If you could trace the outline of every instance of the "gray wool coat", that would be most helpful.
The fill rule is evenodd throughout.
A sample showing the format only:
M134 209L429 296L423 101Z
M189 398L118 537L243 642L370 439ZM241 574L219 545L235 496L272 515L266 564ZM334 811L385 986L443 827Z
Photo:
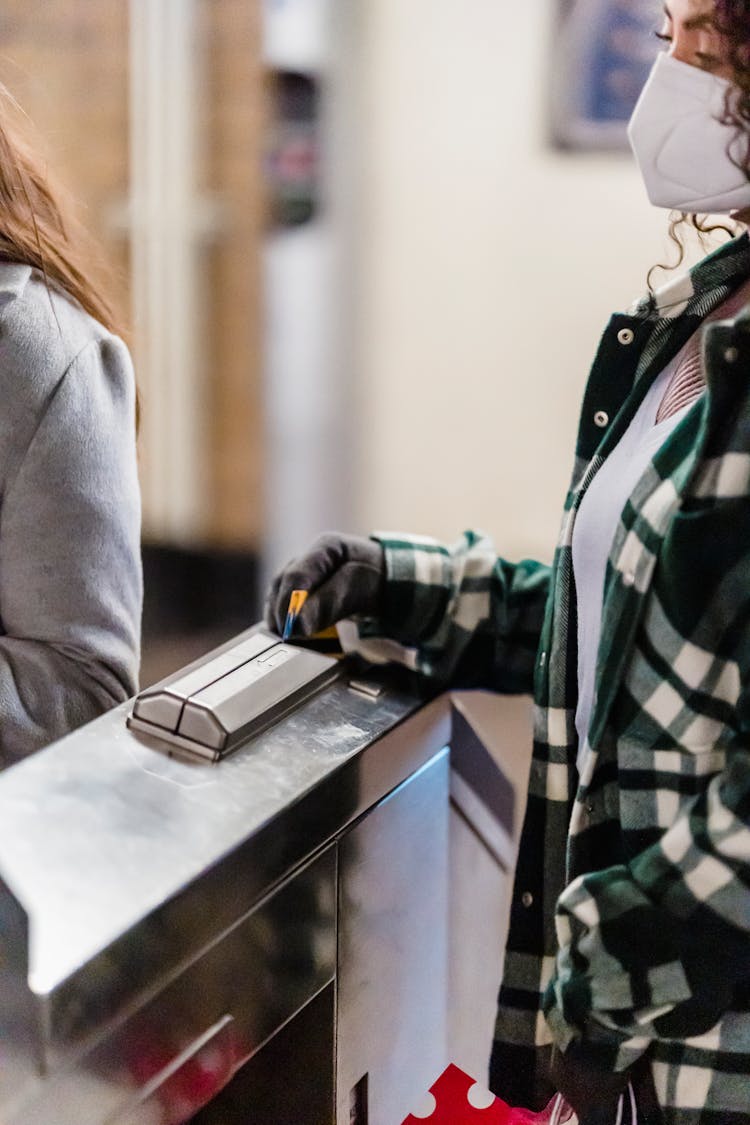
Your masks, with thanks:
M140 553L140 503L136 469L133 372L127 347L63 294L48 290L42 278L27 266L0 262L0 640L0 767L8 766L130 696L137 686L142 588Z

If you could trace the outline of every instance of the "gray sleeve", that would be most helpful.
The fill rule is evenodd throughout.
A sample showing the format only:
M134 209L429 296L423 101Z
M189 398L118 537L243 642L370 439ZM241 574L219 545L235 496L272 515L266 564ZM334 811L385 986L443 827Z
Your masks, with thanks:
M49 398L34 433L5 488L0 511L0 617L4 635L0 635L0 753L5 766L52 741L128 697L137 689L142 583L140 556L140 507L136 468L134 424L134 382L128 351L118 339L109 337L89 343L74 359Z

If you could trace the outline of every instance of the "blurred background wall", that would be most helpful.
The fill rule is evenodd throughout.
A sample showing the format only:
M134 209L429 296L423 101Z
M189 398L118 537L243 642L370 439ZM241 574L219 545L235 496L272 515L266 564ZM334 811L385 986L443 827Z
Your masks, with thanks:
M265 228L262 159L265 72L261 60L261 12L258 4L240 0L7 0L0 15L2 77L36 126L36 140L46 151L51 169L76 198L83 219L103 243L137 367L144 405L141 449L146 541L182 544L257 545L262 533L262 419L260 377L263 330L259 251Z
M281 562L324 528L396 528L451 538L470 525L492 531L502 554L550 558L569 472L579 399L597 340L611 310L625 308L644 288L647 269L666 255L666 215L650 208L632 159L623 152L563 151L550 144L550 66L565 47L554 24L562 0L510 4L481 0L5 0L0 13L1 74L34 121L51 163L80 202L85 220L101 238L115 273L143 391L141 447L147 589L146 680L258 616L264 582ZM583 11L605 0L574 0Z
M376 0L367 4L364 208L359 356L362 430L359 465L361 526L395 526L452 538L468 525L492 531L502 554L550 558L569 475L581 392L599 336L611 311L622 309L645 289L647 268L664 257L666 216L650 207L632 159L624 153L565 153L550 147L547 119L554 5L542 0L514 4L472 0Z

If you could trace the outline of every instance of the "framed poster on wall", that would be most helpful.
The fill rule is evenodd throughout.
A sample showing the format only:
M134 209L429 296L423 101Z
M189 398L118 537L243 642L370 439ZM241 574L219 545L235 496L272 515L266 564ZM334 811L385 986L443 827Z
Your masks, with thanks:
M663 5L660 0L556 0L555 23L552 39L551 78L551 136L556 146L573 149L615 149L627 147L626 125L638 96L659 49L654 33L663 23Z

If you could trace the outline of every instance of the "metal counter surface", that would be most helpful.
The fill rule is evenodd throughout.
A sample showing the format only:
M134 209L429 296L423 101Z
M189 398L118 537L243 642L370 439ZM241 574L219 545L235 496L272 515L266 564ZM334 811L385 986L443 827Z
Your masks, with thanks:
M344 678L303 704L298 710L218 764L169 758L154 739L128 730L124 722L132 704L124 704L65 739L5 772L0 778L0 872L29 914L31 931L30 984L39 995L52 991L90 958L131 929L203 871L256 836L263 842L262 828L304 806L308 834L316 816L315 800L319 799L322 838L331 796L330 780L350 761L421 706L420 701L392 682L376 701L350 690ZM359 812L356 792L350 799L352 817ZM445 725L441 719L436 739L441 741Z

